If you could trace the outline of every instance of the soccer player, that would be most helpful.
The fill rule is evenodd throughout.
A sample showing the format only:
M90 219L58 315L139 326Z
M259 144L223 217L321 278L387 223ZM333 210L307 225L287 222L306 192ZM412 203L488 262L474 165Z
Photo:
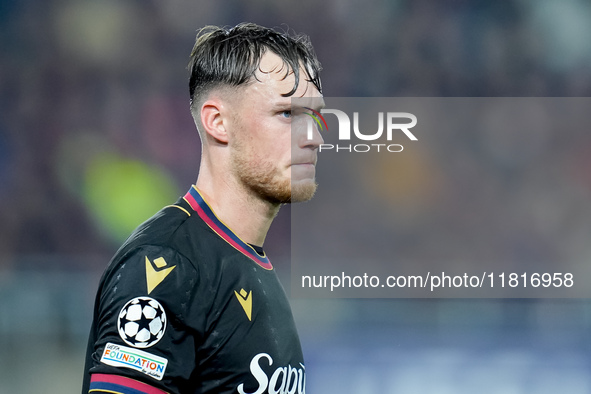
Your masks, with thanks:
M282 204L310 199L316 190L315 169L318 145L323 141L316 129L312 136L292 131L292 97L308 98L317 111L322 100L319 76L320 65L308 40L303 36L292 36L253 24L241 24L231 29L208 27L199 32L189 63L191 110L202 141L202 154L197 182L184 196L138 227L112 259L101 280L97 295L86 360L83 393L217 393L305 393L305 368L300 343L286 295L262 246L272 221Z

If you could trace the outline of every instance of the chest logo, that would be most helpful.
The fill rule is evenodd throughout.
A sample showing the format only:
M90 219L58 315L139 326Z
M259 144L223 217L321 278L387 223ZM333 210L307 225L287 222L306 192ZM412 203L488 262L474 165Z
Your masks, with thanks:
M156 267L155 269L150 261L146 255L145 259L146 273L147 287L148 295L165 279L176 266L177 265L165 268L167 264L163 257L156 258L153 263ZM160 270L156 270L157 267Z
M252 291L250 291L247 295L247 292L243 289L241 289L239 294L237 291L234 291L236 296L248 318L250 322L251 321L252 313Z

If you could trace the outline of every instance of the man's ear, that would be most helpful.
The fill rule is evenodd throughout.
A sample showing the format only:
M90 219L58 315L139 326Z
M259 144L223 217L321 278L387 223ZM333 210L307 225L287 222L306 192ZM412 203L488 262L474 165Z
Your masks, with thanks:
M200 119L205 132L219 143L228 144L228 134L226 128L227 123L224 123L224 103L218 98L212 98L205 101L201 106Z

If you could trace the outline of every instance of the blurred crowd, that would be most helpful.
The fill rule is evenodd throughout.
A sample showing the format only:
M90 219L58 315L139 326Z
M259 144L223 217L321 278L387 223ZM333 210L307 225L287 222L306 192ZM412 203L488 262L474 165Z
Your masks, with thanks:
M310 35L323 67L324 95L336 97L452 96L587 96L591 90L591 49L586 38L591 36L591 4L580 0L554 1L373 0L276 2L265 0L217 2L145 1L0 0L0 230L0 269L11 270L22 255L110 255L130 230L164 204L172 202L196 180L200 145L188 108L187 61L197 29L208 24L232 25L246 20ZM568 167L578 172L573 192L588 198L590 177L586 167L590 140L582 137L576 140L576 158L568 157ZM507 203L541 197L539 211L554 220L544 206L552 207L552 185L542 188L543 178L530 178L537 185L520 185ZM483 135L475 152L489 158L489 168L508 174L493 149L504 144L503 134ZM563 167L571 147L566 145L557 151L547 144L541 148L545 171ZM495 205L467 220L441 220L442 227L469 226L495 222ZM289 215L283 215L270 236L270 247L280 250L289 244ZM455 157L449 166L458 171L470 171L471 157ZM422 228L410 225L395 233L402 244ZM458 218L467 213L467 205L456 204L448 216ZM414 189L413 199L423 201L431 189ZM46 264L75 264L76 259L50 260ZM568 220L575 220L578 212L570 210L563 224L568 232ZM386 199L392 197L386 185L382 191Z

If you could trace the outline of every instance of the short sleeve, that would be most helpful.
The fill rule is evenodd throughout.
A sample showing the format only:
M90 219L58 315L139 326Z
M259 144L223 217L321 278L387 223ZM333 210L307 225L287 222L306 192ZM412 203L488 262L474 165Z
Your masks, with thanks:
M189 318L189 310L194 311L199 278L197 270L187 258L170 248L149 245L139 247L125 254L111 264L102 280L95 312L95 340L93 348L91 374L111 374L133 379L172 393L179 393L187 386L196 367L196 351L203 337L205 316L194 315Z

